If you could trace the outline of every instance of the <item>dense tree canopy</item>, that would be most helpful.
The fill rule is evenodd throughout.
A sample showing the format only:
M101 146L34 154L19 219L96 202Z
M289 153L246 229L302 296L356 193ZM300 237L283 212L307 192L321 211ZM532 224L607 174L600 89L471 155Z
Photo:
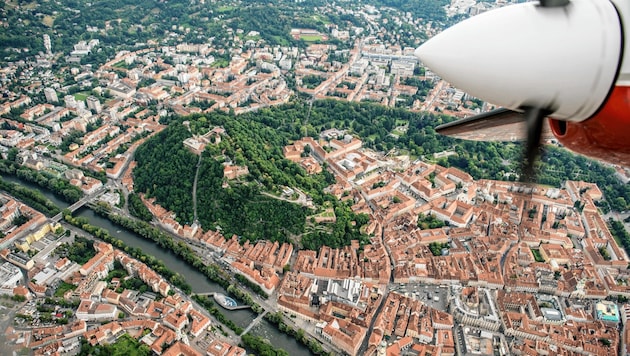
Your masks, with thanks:
M309 177L299 166L282 158L281 148L285 140L271 129L254 124L247 125L231 116L217 113L207 118L191 118L191 130L207 130L213 121L226 127L229 136L222 139L221 144L208 148L201 160L197 186L198 220L205 229L221 228L227 236L234 234L250 239L285 240L287 235L302 233L307 213L306 208L259 194L262 187L275 192L281 186L299 186L298 180L306 190L321 191L327 176ZM169 128L139 148L136 154L138 165L134 172L136 189L156 198L166 209L176 212L179 222L191 224L194 218L192 192L198 157L184 147L182 141L192 135L182 123L172 123ZM228 159L239 165L247 165L250 173L245 182L231 184L224 188L223 167L222 162Z
M449 1L445 0L371 0L370 2L382 6L392 7L404 12L410 12L415 17L435 21L446 21L446 14L444 7L450 3Z
M144 221L149 222L153 219L153 217L149 209L144 205L142 201L138 195L134 193L130 193L128 197L129 202L128 203L128 208L131 215L136 217Z
M61 257L66 257L70 260L79 264L84 264L96 255L96 252L93 246L93 241L81 236L76 236L74 242L70 244L68 243L64 243L60 245L55 249L55 253Z
M332 227L311 232L303 236L302 245L315 249L324 244L336 247L347 245L353 239L358 239L365 243L368 239L358 231L369 219L360 219L348 207L336 203L334 198L323 193L323 189L334 182L334 177L327 171L314 175L309 175L298 165L283 158L282 149L293 138L300 138L299 133L286 130L283 123L296 118L286 118L287 112L279 109L264 109L256 113L235 116L219 112L188 117L186 127L181 120L170 122L169 127L139 148L135 155L138 165L134 171L137 190L157 199L160 204L177 214L177 219L182 223L192 223L194 217L192 191L198 161L200 161L197 186L197 218L205 229L221 228L226 236L237 235L250 240L264 239L286 241L290 237L300 236L305 230L306 216L316 213L299 205L261 194L262 190L278 196L283 187L298 188L308 194L317 205L322 204L325 200L334 203L337 222ZM219 142L207 146L200 159L184 147L183 141L194 134L203 134L216 125L224 127L226 132ZM229 182L222 177L225 162L248 166L249 174L235 181ZM296 117L304 113L291 106L286 106Z
M229 47L232 42L226 28L244 30L241 40L263 40L270 45L295 46L305 46L305 42L291 37L291 28L305 28L328 32L327 24L366 26L361 16L343 15L332 12L324 14L317 13L314 6L324 6L327 1L310 1L304 4L282 0L270 2L264 0L244 1L235 6L232 1L193 2L186 0L157 1L107 0L93 2L70 0L61 0L54 2L24 2L3 2L0 6L4 21L13 25L0 27L0 52L12 59L22 59L44 51L43 34L48 34L52 41L53 52L70 52L78 41L100 40L100 46L83 59L83 63L101 64L114 54L114 48L134 48L136 44L161 39L169 30L179 34L178 42L205 43L211 38L215 47ZM251 30L260 33L251 39L246 36ZM430 1L422 0L430 6Z
M27 167L21 166L15 162L7 160L0 159L0 172L18 177L20 179L36 184L41 187L50 190L61 199L69 203L73 203L80 200L83 196L83 192L77 187L70 184L68 180L65 179L46 171L37 171ZM43 205L50 205L38 198ZM49 209L55 210L48 206ZM48 213L44 209L43 212ZM20 190L24 189L16 189Z
M151 355L151 350L147 345L140 342L128 334L124 334L113 343L109 344L99 344L92 346L86 339L82 338L81 343L81 348L78 355L91 355L95 356L99 355L106 356L146 356Z

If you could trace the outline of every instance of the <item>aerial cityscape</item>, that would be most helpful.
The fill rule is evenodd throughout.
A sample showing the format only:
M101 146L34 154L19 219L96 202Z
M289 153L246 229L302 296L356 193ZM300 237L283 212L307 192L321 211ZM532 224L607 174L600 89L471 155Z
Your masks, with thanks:
M194 0L8 1L0 7L0 327L0 355L538 355L624 355L630 353L630 233L630 169L574 154L549 137L537 168L536 184L520 182L521 143L463 141L436 134L436 126L497 108L460 90L423 65L414 52L423 42L463 19L510 4L502 0L324 1Z

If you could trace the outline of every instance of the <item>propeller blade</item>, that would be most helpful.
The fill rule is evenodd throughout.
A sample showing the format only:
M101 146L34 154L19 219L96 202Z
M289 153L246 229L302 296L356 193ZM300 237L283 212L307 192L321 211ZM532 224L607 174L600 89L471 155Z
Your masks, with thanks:
M541 7L563 7L568 5L570 1L568 0L540 0L539 2Z
M534 164L538 156L540 147L544 120L552 111L551 110L537 107L527 107L524 111L524 115L526 119L527 127L527 139L521 169L521 182L535 182L535 177Z

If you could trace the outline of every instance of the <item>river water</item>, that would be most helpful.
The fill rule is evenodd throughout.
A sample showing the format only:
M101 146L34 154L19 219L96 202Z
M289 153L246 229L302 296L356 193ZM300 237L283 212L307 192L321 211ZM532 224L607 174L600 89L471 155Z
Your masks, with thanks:
M146 240L133 232L125 229L96 214L91 210L84 207L75 212L74 216L80 216L88 219L90 224L108 230L111 235L123 241L128 246L141 248L143 252L163 261L167 268L182 275L191 286L194 293L201 293L216 292L228 294L221 286L207 279L204 275L181 260L171 251L162 249L150 240ZM310 351L303 345L299 343L294 339L278 331L275 327L262 319L249 333L266 338L274 347L283 349L291 355L304 356L311 355ZM61 209L68 208L69 204L56 197L52 192L29 182L22 181L16 177L2 174L2 179L22 185L39 191ZM243 328L247 327L257 315L249 309L230 311L220 308L223 314L237 325Z

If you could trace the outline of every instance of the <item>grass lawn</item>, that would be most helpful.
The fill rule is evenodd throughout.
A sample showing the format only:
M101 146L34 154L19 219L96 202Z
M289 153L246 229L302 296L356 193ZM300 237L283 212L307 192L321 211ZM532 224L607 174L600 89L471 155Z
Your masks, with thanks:
M45 26L50 28L52 27L54 23L54 18L51 16L47 15L43 17L42 22Z
M75 93L74 96L77 101L85 101L85 100L89 95L88 93L84 92L78 92L80 93Z
M329 208L324 211L314 216L325 217L335 217L335 214L333 209L331 208Z
M323 22L325 24L330 24L331 22L326 17L319 15L315 14L317 15L313 15L312 17L314 20Z
M229 67L229 62L227 60L219 59L212 63L211 66L213 68L226 68L228 65Z
M536 262L545 262L545 261L542 257L539 250L537 249L531 249L531 250Z
M314 42L323 40L321 35L302 35L301 34L300 39L305 41L308 42Z
M66 292L70 290L74 290L78 287L64 282L62 282L60 286L57 289L54 294L55 297L63 297Z
M284 37L278 36L272 36L273 39L279 44L283 46L288 46L289 44L289 43Z
M125 61L120 61L116 63L112 66L115 68L123 68L128 69L128 67Z
M225 12L230 11L235 9L235 7L233 6L220 6L214 11L220 12Z

